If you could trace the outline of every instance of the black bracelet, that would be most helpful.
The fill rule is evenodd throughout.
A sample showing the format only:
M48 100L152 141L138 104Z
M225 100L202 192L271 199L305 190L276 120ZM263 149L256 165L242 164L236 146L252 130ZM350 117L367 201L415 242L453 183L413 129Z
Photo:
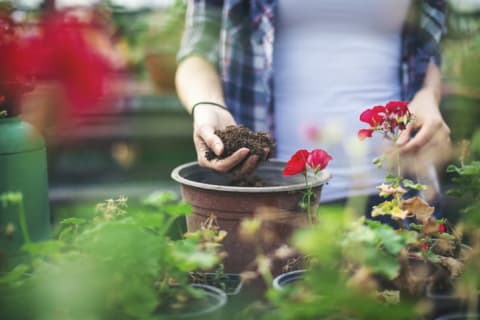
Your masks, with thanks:
M220 108L225 110L229 112L228 108L220 104L212 102L199 102L195 104L194 104L191 110L191 114L193 118L194 114L194 111L196 107L203 104L212 105Z

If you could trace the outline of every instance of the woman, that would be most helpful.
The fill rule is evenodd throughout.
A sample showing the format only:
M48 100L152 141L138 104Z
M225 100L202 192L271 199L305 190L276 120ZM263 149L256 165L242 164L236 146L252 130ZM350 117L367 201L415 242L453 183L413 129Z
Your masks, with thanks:
M322 193L322 201L334 201L354 195L371 195L376 193L375 186L381 183L383 174L370 165L371 158L381 152L378 141L372 140L363 155L352 158L350 141L353 141L359 126L358 116L364 108L391 100L410 100L409 107L415 117L415 121L397 142L404 157L426 155L449 139L449 131L439 111L441 88L439 39L443 31L445 2L437 0L414 1L406 0L394 1L372 0L361 1L345 0L317 0L303 1L281 0L250 1L246 0L204 1L189 1L185 31L176 78L178 95L189 112L194 108L194 140L200 165L222 172L229 171L247 158L240 168L236 168L239 174L246 174L254 169L259 159L244 147L226 159L207 161L204 154L209 147L219 156L224 149L221 140L214 134L214 130L239 123L258 131L270 131L277 144L276 158L287 159L296 149L313 147L319 143L334 157L328 169L335 175L330 184ZM301 129L313 123L320 126L320 140L312 142L303 138ZM326 130L330 126L336 134ZM341 139L327 139L337 135Z

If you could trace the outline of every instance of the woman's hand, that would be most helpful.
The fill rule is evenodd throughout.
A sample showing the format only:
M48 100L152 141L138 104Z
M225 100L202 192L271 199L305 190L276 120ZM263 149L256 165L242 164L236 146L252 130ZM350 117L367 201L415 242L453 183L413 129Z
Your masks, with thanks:
M250 174L254 171L260 160L258 156L254 155L249 156L250 152L249 148L241 148L231 155L222 159L215 158L210 160L206 159L206 153L210 148L217 156L221 156L224 150L224 146L220 138L214 133L217 129L221 130L231 125L237 125L232 116L228 111L213 105L203 104L196 107L194 111L194 134L193 138L196 150L199 165L223 173L230 172L236 176L242 176Z
M408 125L406 129L399 138L397 142L402 158L406 157L411 159L413 163L423 163L424 165L432 163L436 165L442 164L450 158L451 150L450 131L441 114L438 105L439 103L434 93L428 89L421 89L410 103L409 108L414 116L414 121Z

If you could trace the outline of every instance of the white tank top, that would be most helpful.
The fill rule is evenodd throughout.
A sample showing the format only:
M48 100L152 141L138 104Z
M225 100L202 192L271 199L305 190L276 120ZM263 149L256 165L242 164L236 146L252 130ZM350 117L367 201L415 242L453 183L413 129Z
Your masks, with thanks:
M376 185L382 182L384 173L370 162L381 154L383 141L380 136L358 143L357 131L369 125L359 122L359 115L366 108L392 100L400 100L400 83L399 70L402 26L411 0L386 1L382 0L279 0L274 52L274 90L277 157L286 160L298 149L324 148L334 157L328 168L333 177L330 182L322 191L322 202L360 194L374 194Z

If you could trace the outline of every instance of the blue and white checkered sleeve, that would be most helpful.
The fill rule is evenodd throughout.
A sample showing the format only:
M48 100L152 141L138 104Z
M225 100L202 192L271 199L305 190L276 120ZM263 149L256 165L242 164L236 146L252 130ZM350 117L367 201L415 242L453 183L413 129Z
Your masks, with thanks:
M442 36L446 30L445 26L446 18L446 0L429 0L423 2L421 10L420 23L420 28L424 33L428 35L428 41L424 41L422 51L431 55L430 61L438 65L441 65L441 52L440 43Z
M218 58L221 22L222 20L222 13L223 1L219 0L190 0L188 2L185 23L185 27L179 52L177 54L177 63L190 56L195 55L201 56L216 66L218 65Z

